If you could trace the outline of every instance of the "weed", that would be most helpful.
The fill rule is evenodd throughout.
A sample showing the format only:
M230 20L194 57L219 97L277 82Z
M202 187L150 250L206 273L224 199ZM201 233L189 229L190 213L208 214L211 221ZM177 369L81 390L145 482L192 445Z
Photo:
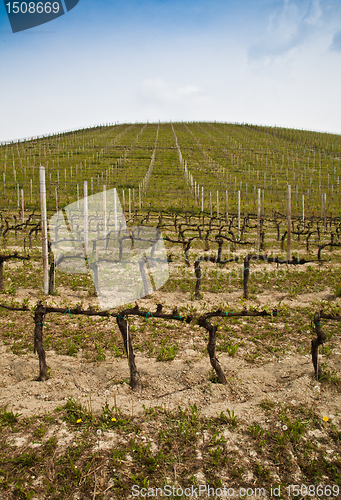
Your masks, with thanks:
M102 408L102 413L100 419L103 423L104 428L105 427L113 427L117 423L115 407L110 408L108 402L106 402L104 406Z
M273 409L275 405L275 403L267 398L264 398L259 404L260 407L264 410L269 411Z
M292 422L286 414L282 411L280 417L280 418L284 425L283 428L287 431L286 433L292 441L297 442L301 436L303 436L305 432L306 424L298 419Z
M256 425L251 425L248 429L249 433L253 436L255 437L259 437L265 434L265 430L260 427L259 424L254 424Z
M69 340L67 343L67 352L66 350L67 355L71 356L75 356L77 354L78 350L78 348L73 341Z
M178 351L178 345L174 344L166 344L166 343L168 339L166 338L167 339L162 339L161 344L161 348L157 358L158 361L169 361L174 359L175 358Z
M99 361L104 361L106 358L103 348L98 348L98 350L96 356L96 361L101 362Z
M81 403L77 403L73 397L69 397L64 407L66 414L66 421L67 421L73 424L90 423L91 425L94 421L94 417L91 409L89 410L84 407Z
M42 438L45 434L47 430L45 426L41 423L40 423L39 427L34 430L34 435L40 438Z
M323 374L322 379L321 377L321 382L326 382L330 384L334 385L340 388L341 388L341 378L339 374L334 368L329 369L327 368L327 364L328 363L324 362L319 366L321 366Z
M44 445L44 449L47 455L49 455L53 454L57 447L57 437L55 436L53 436L46 441Z
M4 407L0 409L0 425L12 425L18 422L18 417L22 414L18 413L14 414L13 411L6 411L8 404L4 406Z
M215 384L219 383L219 379L214 369L212 367L209 372L209 378L210 382Z
M230 411L228 408L226 409L227 415L222 411L219 416L217 413L216 421L220 423L227 424L233 427L237 427L239 423L238 417L234 414L234 410Z
M219 344L216 349L222 352L226 352L228 353L230 357L234 357L238 349L240 344L234 344L228 341L227 341Z
M38 456L34 450L30 450L26 453L24 453L20 455L13 461L15 465L21 468L30 467L39 462Z
M159 462L162 462L165 458L163 452L160 450L154 455L151 450L151 443L145 444L139 444L135 439L131 444L131 448L134 454L135 461L138 461L139 467L144 467L146 472L147 473L151 473L156 471L156 469L160 467Z

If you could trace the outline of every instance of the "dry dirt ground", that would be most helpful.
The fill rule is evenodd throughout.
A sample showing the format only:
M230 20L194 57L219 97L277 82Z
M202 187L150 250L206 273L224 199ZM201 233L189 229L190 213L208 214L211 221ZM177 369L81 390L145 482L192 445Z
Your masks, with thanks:
M111 357L110 351L106 351L106 361L90 363L82 357L82 351L77 352L77 357L58 355L53 351L46 351L47 364L51 370L48 382L34 381L38 374L38 358L32 352L18 356L11 352L6 345L0 343L0 371L1 375L0 394L0 406L8 405L25 416L43 414L61 404L71 395L86 404L91 396L93 409L99 411L105 401L107 390L112 398L114 386L117 391L118 406L127 411L137 414L142 411L142 405L149 406L164 404L170 408L176 408L181 401L185 404L196 402L204 414L214 414L227 406L233 408L236 414L248 418L251 414L253 420L257 414L257 404L266 397L276 401L313 402L323 416L331 416L341 409L341 394L335 392L332 387L324 385L319 391L321 384L315 380L310 354L301 355L293 354L279 358L273 357L273 361L257 366L251 365L239 356L231 357L226 353L219 353L218 358L230 381L226 386L210 384L210 393L203 392L202 387L208 385L210 366L208 355L202 352L203 329L193 327L190 344L181 346L174 361L160 362L136 351L136 364L142 378L143 394L134 394L128 385L129 371L126 358ZM332 294L327 290L319 294L305 294L294 300L287 299L279 292L261 295L255 302L260 305L280 302L292 306L308 306L313 300L328 300ZM163 299L170 308L180 303L184 304L189 294L174 293L164 294L157 292L151 298L138 301L140 307L146 310L155 310L155 305ZM333 354L332 363L336 370L341 371L341 336ZM238 299L240 292L228 295L230 309L240 310ZM216 294L205 293L206 310L216 307ZM18 301L24 297L23 288L17 295ZM84 301L84 307L94 303L93 299ZM54 304L63 303L61 298L52 300ZM75 293L75 300L80 297ZM218 296L223 300L223 293Z
M0 406L8 405L10 409L26 417L43 414L54 410L59 405L63 405L70 395L86 405L91 401L93 410L99 412L106 400L113 405L113 395L116 390L117 405L125 412L135 415L144 413L142 406L151 407L163 404L170 409L177 408L180 403L186 405L196 403L204 415L213 416L229 408L234 410L235 414L250 422L262 420L262 415L257 406L265 397L277 402L299 404L312 402L322 416L336 417L341 408L341 394L329 387L322 386L314 380L310 355L302 355L288 356L278 361L267 363L262 366L252 366L241 359L230 357L226 352L219 355L220 362L229 379L229 383L225 386L208 382L209 378L209 359L190 347L181 351L175 360L162 363L138 353L136 355L136 363L142 379L143 389L142 394L133 393L128 383L123 381L130 377L126 359L118 358L107 359L99 363L82 362L81 353L76 358L58 355L51 351L46 352L48 364L51 369L49 380L43 383L35 380L38 370L38 363L35 354L29 354L18 356L9 352L5 345L0 345L0 359L1 381ZM341 371L341 361L335 364Z
M330 383L322 383L315 380L309 349L300 354L289 349L284 355L269 353L264 362L251 363L246 360L244 355L248 350L248 342L233 358L226 352L218 352L218 358L228 379L227 386L210 381L210 363L205 347L204 330L196 325L181 325L181 330L187 332L181 340L181 332L178 341L179 348L175 359L163 362L145 352L136 350L136 364L142 379L142 393L133 393L128 383L129 373L127 358L115 357L109 349L105 350L105 361L91 362L84 358L81 348L74 357L61 355L52 350L46 350L47 363L50 369L50 379L45 382L37 382L38 358L30 351L18 355L13 353L7 344L0 342L0 408L5 406L22 417L42 416L64 405L70 397L99 413L107 400L110 407L116 404L124 415L139 416L143 419L145 408L157 408L161 406L166 410L176 410L179 406L188 407L195 404L204 417L215 417L228 409L243 423L244 428L258 424L266 430L270 424L281 427L280 421L274 424L269 415L260 405L264 401L278 404L312 408L321 418L326 417L340 430L341 394L340 388ZM202 301L194 301L189 293L171 293L155 292L152 296L138 301L140 308L149 311L155 310L158 303L165 304L167 311L178 305L196 307L198 313L204 307L207 312L217 307L217 294L205 293ZM340 299L336 299L328 288L319 294L308 293L298 296L294 300L279 291L259 294L247 304L262 307L266 305L276 307L279 302L289 308L309 307L323 300L340 304ZM63 425L51 427L44 439L56 435L59 450L66 449L74 439L74 435ZM25 450L33 445L30 433L20 432L7 437L8 444ZM116 432L103 432L93 449L108 450L116 447L118 443ZM341 338L340 333L335 337L333 354L327 360L337 373L341 372ZM226 301L230 310L241 310L241 291L219 295L219 301ZM247 441L239 441L230 434L226 444L238 450L241 456L251 452L251 458L257 459L257 452L248 450ZM20 302L26 298L32 306L39 296L38 290L20 288L14 299ZM79 292L67 292L69 305L82 301L85 308L96 301ZM340 461L339 441L332 444L328 440L325 452L334 456ZM296 469L291 476L291 481L301 483L305 480L297 463ZM63 306L64 290L60 289L59 296L48 299L50 303ZM252 472L246 470L244 480L255 485ZM308 330L303 338L309 347L313 334ZM199 468L195 476L200 483L206 480ZM316 438L325 436L318 429L311 431ZM134 498L131 496L104 496L99 498ZM31 317L27 323L27 329L32 330L33 323ZM266 352L266 345L259 340L259 348ZM7 319L3 317L0 328L5 328ZM111 319L111 327L118 331L116 323ZM42 500L44 496L36 495L31 499ZM75 494L74 500L86 498ZM271 478L276 484L276 471ZM279 473L277 481L283 480ZM0 494L0 499L8 498ZM320 363L324 360L323 351Z

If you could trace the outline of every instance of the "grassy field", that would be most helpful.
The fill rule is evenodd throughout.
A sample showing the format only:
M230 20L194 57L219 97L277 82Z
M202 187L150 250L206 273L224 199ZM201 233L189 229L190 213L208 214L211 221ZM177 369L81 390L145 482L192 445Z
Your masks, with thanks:
M340 179L341 136L305 131L222 123L150 123L101 127L0 146L1 198L1 254L30 255L30 261L5 261L0 305L28 307L31 311L17 312L0 307L0 499L122 499L148 496L184 499L200 493L201 498L298 498L325 499L341 497L341 375L341 321L323 320L321 325L328 339L320 349L319 361L324 376L316 381L311 360L311 341L316 335L312 322L315 312L341 315ZM43 330L49 380L38 382L39 367L34 348L34 309L38 301L58 307L100 308L91 274L66 274L57 269L54 295L43 295L38 165L46 166L48 217L58 210L78 199L83 197L83 183L86 179L90 195L115 186L125 210L128 226L158 226L164 238L169 262L169 278L162 288L136 302L146 317L128 317L137 366L142 382L142 393L132 392L123 340L114 317L104 318L51 313L45 316ZM251 261L248 299L243 295L243 260L248 253L287 258L287 235L286 202L287 184L291 185L292 215L291 255L310 262L296 265L272 264L259 260ZM219 309L227 315L210 319L217 328L216 353L228 383L219 384L207 353L208 331L200 325L201 315ZM201 262L200 296L195 295L195 263L201 256L215 257L222 241L222 259L231 263ZM152 317L159 303L167 314L193 318L189 323ZM256 190L261 189L261 249L257 248ZM246 310L270 312L264 317L229 317L228 313ZM238 228L238 190L241 197L241 220ZM22 188L25 210L22 224L21 192ZM129 188L131 192L131 218L128 209ZM30 225L24 224L35 209ZM302 219L302 194L306 203ZM228 215L226 211L226 190L228 194Z

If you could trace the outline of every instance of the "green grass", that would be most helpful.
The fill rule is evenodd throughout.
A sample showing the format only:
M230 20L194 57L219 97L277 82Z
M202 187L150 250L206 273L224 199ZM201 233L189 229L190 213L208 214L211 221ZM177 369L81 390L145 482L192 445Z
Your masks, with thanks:
M174 359L175 358L178 351L178 345L174 344L170 344L168 343L169 341L167 337L166 338L161 340L161 346L160 351L157 357L158 362L159 361L170 361Z
M18 422L18 419L20 415L19 413L14 414L13 411L7 411L8 404L1 408L0 409L0 426L12 425Z
M4 492L9 500L16 498L29 498L33 493L53 499L79 492L84 498L90 498L94 491L95 485L99 494L108 488L119 498L128 498L134 484L150 489L165 484L172 485L178 482L178 472L181 468L181 484L183 488L202 484L195 478L199 468L210 486L216 488L227 484L232 488L261 486L268 489L279 481L284 484L292 484L293 472L292 453L310 484L316 484L316 477L322 486L331 481L335 485L340 484L341 466L335 454L327 456L318 439L308 431L317 429L323 433L324 444L336 450L340 441L341 429L339 419L325 423L312 406L280 404L263 401L266 418L266 429L254 420L251 424L237 418L232 409L226 409L212 418L203 415L197 405L180 406L174 410L167 410L163 407L144 408L145 413L134 418L114 409L105 403L100 413L94 414L70 398L64 406L43 417L32 417L29 421L16 417L15 425L20 433L33 433L42 445L36 448L29 447L22 451L14 446L6 444L6 439L11 436L11 422L0 429L0 491ZM72 433L72 443L61 446L56 435L46 438L46 430L52 425L60 427L63 418L67 432ZM99 443L105 441L107 432L113 433L119 439L119 443L109 449L98 449ZM225 436L239 443L242 454L238 453ZM253 475L251 482L246 479L245 473L248 469ZM45 477L42 483L35 482L37 477ZM75 419L82 418L82 424L76 424ZM256 455L249 455L249 450L256 450Z

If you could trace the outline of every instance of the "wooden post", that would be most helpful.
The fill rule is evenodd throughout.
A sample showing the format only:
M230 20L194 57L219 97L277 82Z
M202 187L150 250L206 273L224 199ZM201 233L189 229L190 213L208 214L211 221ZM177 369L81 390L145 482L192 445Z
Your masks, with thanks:
M22 223L24 223L24 196L23 189L21 189L21 203L22 219Z
M32 204L32 196L33 192L32 185L32 179L30 179L30 200Z
M217 220L219 217L219 192L217 189Z
M240 197L240 190L238 190L238 239L240 239L240 200L241 202Z
M106 249L106 245L107 227L107 220L106 201L106 187L107 186L103 185L103 227L104 245L104 249Z
M228 224L228 192L226 189L225 193L226 211L226 224Z
M84 181L84 247L85 255L87 258L88 250L88 190L87 181Z
M260 251L260 225L261 207L261 191L259 187L258 189L257 208L257 253L261 252Z
M48 249L47 226L47 221L46 198L45 168L41 166L39 168L40 190L41 217L42 237L42 247L43 269L44 291L44 295L48 295L49 288L48 265Z
M305 213L304 198L304 193L302 196L302 219L303 229L305 226Z
M117 212L117 192L115 187L114 189L114 223L115 231L119 230L118 229Z
M291 260L291 187L289 184L287 187L287 261Z
M212 198L211 194L212 194L210 190L209 194L210 200L210 216L212 219Z
M323 196L324 206L324 231L326 231L326 194L325 192Z
M131 217L131 188L129 188L129 221Z
M3 270L4 260L2 259L0 259L0 290L2 293L3 289Z
M324 210L323 210L324 198L322 193L321 196L321 213L320 217L322 220L323 216Z
M201 204L201 210L203 213L204 203L204 188L202 185L202 189Z

